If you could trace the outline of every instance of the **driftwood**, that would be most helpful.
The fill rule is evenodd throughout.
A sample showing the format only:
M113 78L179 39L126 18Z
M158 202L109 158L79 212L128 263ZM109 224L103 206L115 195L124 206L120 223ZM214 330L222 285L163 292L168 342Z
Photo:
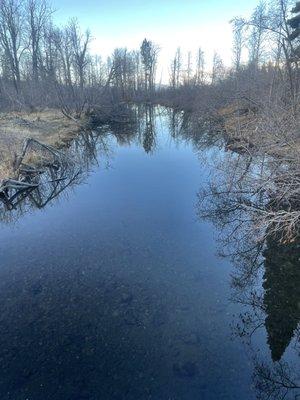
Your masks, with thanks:
M0 199L2 196L2 198L6 204L12 204L13 200L22 193L28 191L34 190L38 187L38 183L32 183L21 181L10 179L6 179L8 180L3 181L0 187Z
M36 185L38 184L29 183L27 182L10 179L7 179L2 183L1 188L17 188L15 189L22 188L30 188L38 186Z
M72 161L68 159L66 155L53 147L40 142L35 139L27 138L24 142L22 147L21 154L16 156L14 164L14 178L3 180L0 184L0 197L4 198L8 202L9 202L20 194L26 191L31 191L37 188L42 184L38 177L42 175L46 172L46 169L58 170L62 166L68 162L72 164ZM28 154L28 152L32 151L45 153L49 155L44 161L41 166L29 165L23 162ZM51 182L64 180L64 176L57 179L53 179Z
M54 148L53 147L40 142L35 139L30 138L26 138L24 142L22 148L21 155L17 157L14 168L17 172L20 168L22 163L25 158L27 153L30 149L31 146L33 145L37 146L40 150L43 150L47 152L53 156L56 161L62 159L62 157L66 157L60 151Z
M45 169L41 169L34 166L24 164L23 162L22 164L19 168L19 172L23 175L37 174L41 174L45 172Z

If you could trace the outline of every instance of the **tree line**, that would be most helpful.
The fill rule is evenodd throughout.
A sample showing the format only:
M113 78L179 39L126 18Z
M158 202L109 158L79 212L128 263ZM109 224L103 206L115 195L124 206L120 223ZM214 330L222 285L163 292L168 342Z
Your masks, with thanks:
M125 48L119 48L114 50L111 56L104 60L98 55L91 54L90 47L93 37L89 30L82 31L77 19L72 19L63 27L59 27L54 24L53 17L54 12L46 0L0 0L0 88L2 95L2 107L14 107L42 105L48 104L53 107L62 97L62 93L68 97L80 96L84 90L91 88L106 89L112 87L118 89L124 98L130 96L139 91L153 92L155 87L155 78L159 48L152 41L145 39L141 44L140 49L133 51L129 51Z
M184 55L181 49L177 49L169 65L169 83L162 85L156 80L159 52L159 46L145 38L138 49L130 51L125 48L116 48L107 59L91 53L90 49L93 38L90 30L82 30L77 20L72 18L63 28L56 26L53 19L54 12L47 0L0 0L0 74L1 106L15 108L41 106L45 105L54 106L61 103L77 103L78 112L85 104L99 101L100 97L112 92L117 93L120 98L128 100L140 97L148 99L157 97L156 92L163 92L167 87L173 90L185 88L184 96L179 90L178 96L182 96L181 103L187 104L186 97L189 93L194 97L194 88L207 92L217 94L211 87L219 87L219 97L224 102L242 92L255 101L261 100L261 95L279 93L296 107L299 90L298 75L300 50L299 43L299 3L289 0L276 0L260 1L249 19L239 17L233 18L231 22L233 30L232 63L231 67L226 67L219 54L215 53L212 60L207 63L203 49L199 48L195 55L190 52ZM169 93L163 95L177 99Z

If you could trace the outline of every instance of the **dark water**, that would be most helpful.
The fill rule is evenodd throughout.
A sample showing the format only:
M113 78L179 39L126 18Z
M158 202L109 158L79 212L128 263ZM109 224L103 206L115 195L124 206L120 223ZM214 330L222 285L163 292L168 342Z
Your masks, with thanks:
M75 178L52 190L45 185L45 191L21 200L13 210L1 210L0 329L0 400L43 400L156 399L162 400L292 398L299 396L300 277L299 246L295 243L287 246L269 242L259 252L260 265L252 276L253 259L245 256L238 272L231 259L218 256L220 230L210 220L198 218L199 193L209 182L219 163L227 157L221 140L190 130L183 122L181 117L166 110L139 112L137 124L121 134L110 130L94 132L87 138L79 138L73 150L79 152L83 167Z

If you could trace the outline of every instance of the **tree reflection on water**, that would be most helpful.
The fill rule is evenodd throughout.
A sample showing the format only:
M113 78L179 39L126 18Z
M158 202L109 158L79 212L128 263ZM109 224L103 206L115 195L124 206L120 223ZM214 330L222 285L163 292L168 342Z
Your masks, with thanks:
M233 324L233 333L242 339L253 362L253 382L259 399L295 399L300 397L300 373L299 369L300 343L300 250L300 239L296 237L293 241L282 241L283 236L278 227L270 232L265 226L257 224L257 214L266 207L267 193L257 191L251 184L257 173L259 162L251 156L231 153L224 156L216 175L198 195L198 214L214 223L219 229L219 250L222 255L230 258L235 266L232 276L232 301L243 305L245 309ZM256 335L261 330L265 331L271 357L263 356Z

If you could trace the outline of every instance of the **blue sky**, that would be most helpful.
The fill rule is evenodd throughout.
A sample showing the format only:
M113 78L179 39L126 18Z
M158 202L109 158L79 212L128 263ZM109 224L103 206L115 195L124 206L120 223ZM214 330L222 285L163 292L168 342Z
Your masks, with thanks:
M145 36L156 42L161 48L160 57L162 67L163 63L166 69L170 59L178 46L182 46L183 52L194 51L200 46L204 49L208 63L214 51L218 51L228 65L231 59L231 45L232 37L229 22L232 17L238 15L248 16L259 0L181 0L93 0L51 0L55 11L55 19L58 24L63 24L73 17L77 17L82 27L90 29L94 38L91 47L92 52L102 54L105 58L116 47L126 47L130 49L137 48Z

